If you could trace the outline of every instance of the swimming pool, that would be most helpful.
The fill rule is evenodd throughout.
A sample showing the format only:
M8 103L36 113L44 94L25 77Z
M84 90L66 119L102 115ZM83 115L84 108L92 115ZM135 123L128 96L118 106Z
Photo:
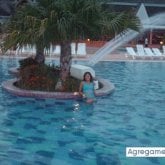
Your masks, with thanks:
M165 147L165 73L165 63L121 62L100 62L94 66L97 76L111 80L115 85L116 91L111 95L98 98L96 103L92 105L88 105L83 102L74 100L40 99L19 97L10 95L0 87L0 161L2 165L78 165L131 165L144 164L146 165L165 164L165 158L127 158L125 152L126 147L140 147L144 146L153 147ZM0 58L0 83L13 77L8 72L8 68L17 66L18 62L16 59Z

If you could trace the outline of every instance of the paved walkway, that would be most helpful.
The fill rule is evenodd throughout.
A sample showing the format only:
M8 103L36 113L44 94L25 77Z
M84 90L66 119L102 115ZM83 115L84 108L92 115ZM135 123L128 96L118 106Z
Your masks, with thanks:
M123 50L117 50L111 53L106 55L107 56L103 57L104 58L100 60L102 61L146 61L153 62L157 61L161 62L165 62L165 55L161 57L152 57L146 56L136 57L136 59L132 59L134 58L132 56L128 56L126 52L126 50L125 52L123 48ZM82 60L86 61L90 60L90 59L95 53L99 48L100 47L87 47L87 55L85 56L81 56L81 57L79 56L75 57L74 55L73 60L81 61ZM17 58L21 58L33 56L34 55L29 54L25 54L15 55L15 53L14 51L10 51L4 55L2 55L2 53L0 53L0 57L6 57ZM47 59L57 59L57 60L59 59L59 55L54 55L56 56L46 56Z

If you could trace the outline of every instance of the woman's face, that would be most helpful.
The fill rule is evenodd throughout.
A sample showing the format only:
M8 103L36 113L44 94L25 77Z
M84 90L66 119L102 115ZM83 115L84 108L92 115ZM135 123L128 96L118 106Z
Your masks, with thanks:
M86 73L85 78L86 81L90 81L91 79L90 75L88 73L87 75Z

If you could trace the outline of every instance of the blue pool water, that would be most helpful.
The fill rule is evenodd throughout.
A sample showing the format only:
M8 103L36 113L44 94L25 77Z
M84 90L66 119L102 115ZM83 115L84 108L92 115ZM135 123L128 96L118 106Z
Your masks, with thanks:
M165 63L140 63L122 62L101 62L94 66L97 76L108 79L114 83L116 87L115 92L111 95L99 98L97 98L97 102L92 105L88 105L83 102L74 100L39 99L18 97L10 94L5 91L0 87L0 164L3 165L140 165L150 165L165 164L165 158L128 158L125 153L126 147L165 147ZM14 59L6 59L0 58L0 82L14 77L8 73L8 68L18 66L18 61Z

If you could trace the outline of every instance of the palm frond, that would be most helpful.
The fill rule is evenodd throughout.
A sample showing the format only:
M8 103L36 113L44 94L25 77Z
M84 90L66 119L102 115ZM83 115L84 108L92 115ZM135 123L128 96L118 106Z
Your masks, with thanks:
M34 44L38 43L46 47L53 42L54 43L59 43L63 41L67 41L78 40L82 38L98 38L103 35L107 35L112 34L119 33L128 28L131 28L135 30L139 29L140 24L136 16L129 13L118 13L107 11L103 8L102 2L97 0L38 0L34 5L28 4L18 10L13 17L12 16L7 29L8 36L5 41L6 48L12 47L12 45L20 44L21 45L29 43Z

